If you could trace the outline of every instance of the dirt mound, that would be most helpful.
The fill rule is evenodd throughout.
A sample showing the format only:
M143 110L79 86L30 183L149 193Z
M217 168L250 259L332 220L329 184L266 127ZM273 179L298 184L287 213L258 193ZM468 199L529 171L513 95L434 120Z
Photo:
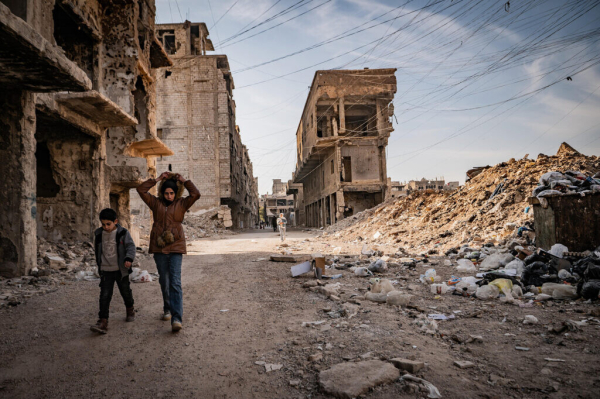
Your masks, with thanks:
M513 159L483 170L459 189L451 193L430 190L412 193L406 197L391 199L378 206L341 221L327 229L327 233L337 239L397 245L416 252L441 252L468 242L499 242L512 235L527 222L533 222L533 213L529 208L527 200L538 183L540 176L549 171L565 172L569 170L579 171L590 177L600 170L600 158L596 156L584 156L564 142L556 156L539 155L537 160L523 159L517 161Z

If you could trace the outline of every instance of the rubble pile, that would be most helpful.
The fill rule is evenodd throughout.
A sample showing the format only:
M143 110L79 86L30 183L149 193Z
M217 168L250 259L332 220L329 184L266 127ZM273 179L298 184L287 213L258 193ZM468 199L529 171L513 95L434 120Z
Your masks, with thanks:
M533 223L533 215L527 200L532 194L547 192L546 184L540 184L540 178L551 172L561 172L551 176L566 178L544 183L564 192L572 191L581 196L600 188L592 177L600 171L600 158L596 156L584 156L565 143L555 156L538 155L537 160L524 159L518 160L513 159L485 169L458 190L451 193L429 190L412 193L406 197L394 198L378 206L341 221L326 230L323 239L333 241L374 243L400 246L417 253L439 253L466 243L481 244L489 242L500 243L529 228L520 229Z
M231 210L227 205L221 205L223 206L216 207L197 215L189 214L187 215L182 223L185 229L186 237L189 241L210 236L226 234L236 234L228 229L233 225L232 221Z
M0 277L0 308L22 304L29 298L35 295L42 295L56 291L58 287L68 282L81 281L97 281L99 277L95 259L93 244L87 241L59 242L50 242L38 236L37 253L37 265L30 269L30 275L13 278L6 278ZM138 248L134 265L134 272L136 267L148 257L147 248Z

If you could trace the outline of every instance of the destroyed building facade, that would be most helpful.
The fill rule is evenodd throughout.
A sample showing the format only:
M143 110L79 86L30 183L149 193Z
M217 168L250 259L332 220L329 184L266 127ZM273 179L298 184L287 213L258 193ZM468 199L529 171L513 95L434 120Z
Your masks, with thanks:
M157 24L157 35L175 64L171 67L161 69L157 79L158 134L174 152L173 156L161 157L157 163L158 173L169 171L180 173L193 181L201 192L201 199L193 206L192 211L227 205L231 208L234 228L253 227L258 221L259 200L257 186L247 148L242 143L239 128L236 124L236 106L233 96L234 83L226 55L207 55L206 51L214 51L205 23L187 22L179 24Z
M293 194L287 194L287 184L279 179L273 179L272 192L274 194L268 194L262 195L260 201L264 211L263 217L267 220L279 217L280 214L283 214L287 221L288 226L296 226L296 220L294 198Z
M396 89L395 69L366 69L362 70L342 70L316 71L296 134L297 146L297 165L287 192L294 195L299 223L312 227L324 227L383 202L390 192L386 163L385 150L392 130L393 100Z
M156 136L155 110L156 106L154 68L170 65L171 61L154 35L155 0L126 1L96 0L0 0L0 88L0 102L4 111L0 117L0 176L2 187L0 198L4 205L0 211L0 221L4 227L0 235L0 275L11 276L27 274L37 263L36 242L38 236L51 241L90 240L93 232L99 225L98 214L101 209L111 206L118 212L120 221L125 227L129 226L129 189L155 173L155 156L173 154Z

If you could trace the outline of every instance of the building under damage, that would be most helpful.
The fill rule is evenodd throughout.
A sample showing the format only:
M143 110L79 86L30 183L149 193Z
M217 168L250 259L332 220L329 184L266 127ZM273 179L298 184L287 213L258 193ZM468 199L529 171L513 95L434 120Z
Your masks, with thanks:
M295 226L296 224L294 198L292 194L287 194L287 184L279 179L273 179L272 191L272 195L266 194L260 197L260 206L263 210L263 217L265 221L270 221L274 218L278 218L280 214L283 214L287 221L287 226Z
M36 263L36 235L52 241L89 240L98 224L97 215L102 208L110 206L117 210L122 225L129 226L129 189L156 173L155 157L171 155L172 151L156 136L156 76L154 69L172 64L154 33L155 8L154 0L0 0L0 101L3 111L0 115L0 175L1 183L0 200L3 204L0 210L0 275L11 276L26 274Z
M157 117L158 135L174 152L174 156L162 157L157 162L158 172L169 171L177 172L194 181L202 195L191 211L227 205L231 208L233 226L240 228L253 226L257 223L259 205L258 190L247 148L242 143L239 128L236 124L236 106L233 96L234 83L226 55L207 55L206 51L214 51L205 23L186 22L181 24L157 24L157 35L173 61L173 66L159 70L157 81L157 98L158 110Z
M390 195L390 184L387 176L385 150L392 130L393 100L396 89L395 69L366 69L316 71L296 134L297 144L297 165L287 192L294 195L297 208L297 223L313 227L322 227L330 225L341 219L377 205Z

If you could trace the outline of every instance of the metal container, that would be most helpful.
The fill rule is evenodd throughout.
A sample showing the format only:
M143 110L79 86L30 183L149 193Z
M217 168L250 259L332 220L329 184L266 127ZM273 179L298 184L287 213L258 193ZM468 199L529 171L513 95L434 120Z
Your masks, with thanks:
M540 198L530 197L529 201L533 207L536 238L536 245L541 248L547 250L557 243L565 245L570 251L581 252L588 250L594 250L600 246L600 193L582 195L560 195Z

